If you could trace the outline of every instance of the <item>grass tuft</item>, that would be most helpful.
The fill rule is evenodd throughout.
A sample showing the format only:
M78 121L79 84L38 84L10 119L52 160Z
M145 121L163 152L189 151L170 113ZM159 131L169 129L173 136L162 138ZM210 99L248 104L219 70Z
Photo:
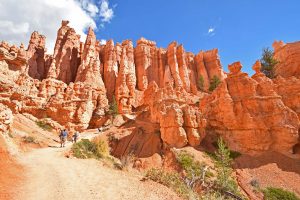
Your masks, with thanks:
M36 145L37 142L35 137L31 136L24 136L23 139L24 142L27 143L35 143Z
M41 128L46 131L52 131L53 127L46 123L47 122L41 121L36 121L36 124Z
M174 172L167 172L161 169L149 169L146 174L146 178L150 178L149 179L159 183L168 187L174 190L179 196L184 198L187 199L191 199L191 198L196 196L196 195L185 183L178 173Z
M267 200L300 200L300 198L295 195L295 193L279 188L269 187L263 190L264 195L264 199Z
M109 156L109 146L106 140L102 139L96 139L92 141L91 141L87 139L82 139L82 140L74 144L73 143L72 150L73 154L75 157L83 159L94 158L96 159L105 158Z

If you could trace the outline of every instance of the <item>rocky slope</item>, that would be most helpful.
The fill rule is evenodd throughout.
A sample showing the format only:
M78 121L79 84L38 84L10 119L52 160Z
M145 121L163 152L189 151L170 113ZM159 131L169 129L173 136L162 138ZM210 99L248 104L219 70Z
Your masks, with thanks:
M80 36L68 25L68 21L62 21L61 27L58 31L53 55L46 54L45 43L47 38L33 31L26 51L23 44L19 47L2 42L0 46L0 107L7 106L15 114L19 113L32 115L41 120L45 120L52 126L58 128L63 126L71 130L82 130L99 127L110 122L109 106L115 99L120 116L124 121L116 132L115 154L119 156L134 151L142 157L150 156L168 147L199 146L201 142L207 138L219 135L225 138L231 148L249 154L265 151L276 151L284 153L295 153L299 147L300 87L299 66L300 43L285 44L274 42L275 56L280 62L276 69L277 79L270 80L260 72L260 62L255 63L253 69L257 72L251 77L241 71L242 66L238 61L229 66L230 74L223 73L217 49L201 51L196 55L185 51L184 47L173 41L166 49L157 47L155 42L140 38L135 47L130 39L116 44L111 40L102 46L97 39L93 30L89 28L85 43L80 42ZM211 81L216 76L222 83L211 94L208 90ZM129 114L137 120L128 119ZM201 79L203 87L198 83Z

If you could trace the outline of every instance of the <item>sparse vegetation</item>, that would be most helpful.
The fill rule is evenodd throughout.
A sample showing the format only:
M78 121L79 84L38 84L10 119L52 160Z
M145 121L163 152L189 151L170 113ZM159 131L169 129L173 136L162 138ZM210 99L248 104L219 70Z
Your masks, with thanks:
M210 90L211 92L215 90L221 82L219 78L219 76L218 78L215 74L215 77L214 75L210 82L209 92Z
M53 127L52 129L52 126L51 126L45 122L43 121L36 121L36 124L41 128L46 131L52 131Z
M205 163L200 163L199 161L195 161L193 155L185 151L179 151L181 152L177 153L176 158L178 162L186 174L184 178L187 185L191 188L193 188L198 184L204 183L205 179L205 177L210 173L207 173L208 169L208 166L205 165Z
M164 170L160 169L149 169L146 174L146 178L148 178L154 181L162 184L173 189L177 194L186 199L191 199L193 196L195 200L196 195L185 183L178 173L174 172L165 172Z
M269 188L264 189L263 191L264 195L264 199L267 200L300 200L300 198L298 197L292 192L279 188L267 187Z
M258 189L259 187L260 189L260 185L258 181L259 180L254 179L250 181L250 185L253 186L253 187Z
M230 153L230 157L231 159L235 159L243 154L240 153L240 152L232 150L229 149ZM215 160L216 158L216 152L212 153L208 152L206 152L209 156ZM216 149L220 148L218 146L218 142L213 142L212 144Z
M271 49L267 48L265 48L263 49L262 58L260 59L262 67L261 68L261 72L265 74L268 77L272 79L273 78L275 78L275 74L274 71L275 67L279 62L275 59L274 58L274 53Z
M13 136L11 132L11 130L8 131L8 136L11 138L13 138Z
M226 145L222 138L219 138L218 143L218 149L215 155L216 155L216 160L217 174L216 185L219 190L224 193L231 193L237 195L239 195L238 188L238 186L235 180L231 177L232 171L231 165L232 159L230 156L230 151Z
M112 101L109 106L109 110L108 113L114 117L119 114L118 109L118 107L115 96L113 96Z
M231 159L235 159L240 156L241 156L241 153L237 151L230 150L230 157Z
M92 158L98 159L107 157L108 155L109 157L109 146L106 140L102 139L96 139L92 141L91 141L87 139L82 139L82 140L76 143L72 146L72 151L75 157L83 159Z
M214 173L204 162L195 161L194 156L186 151L182 151L176 152L176 159L183 171L179 173L175 172L166 172L161 169L152 169L147 172L146 176L152 180L158 182L171 188L177 192L181 196L187 199L241 199L245 198L241 195L236 182L232 177L232 170L231 165L232 159L230 156L231 153L222 139L219 139L217 145L218 149L214 155L215 167Z
M132 166L135 159L134 155L132 153L128 153L130 154L127 154L121 157L120 162L121 163L120 168L123 169L128 169L130 166L131 164Z
M201 200L220 200L229 199L231 198L227 198L219 192L217 191L212 190L208 192L201 196Z
M198 80L197 83L198 88L202 91L204 91L204 79L202 75L200 75Z
M23 139L24 142L27 143L37 143L36 138L32 136L24 136Z

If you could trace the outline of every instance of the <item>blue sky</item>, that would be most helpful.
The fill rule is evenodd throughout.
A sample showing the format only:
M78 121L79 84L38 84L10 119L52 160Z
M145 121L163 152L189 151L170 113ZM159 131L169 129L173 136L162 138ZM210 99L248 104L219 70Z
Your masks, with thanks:
M184 45L186 51L190 51L196 53L202 50L207 50L218 47L223 67L227 72L227 65L236 61L241 61L243 65L243 71L253 74L251 68L256 59L260 58L263 47L271 47L274 40L282 40L285 42L291 42L300 40L300 0L189 0L153 0L149 1L141 0L109 0L110 5L115 5L114 10L114 16L110 22L105 24L105 28L98 28L96 32L97 38L112 39L116 42L120 42L126 39L132 39L135 45L136 40L143 36L148 39L156 41L158 47L167 47L169 43L175 40L179 43Z

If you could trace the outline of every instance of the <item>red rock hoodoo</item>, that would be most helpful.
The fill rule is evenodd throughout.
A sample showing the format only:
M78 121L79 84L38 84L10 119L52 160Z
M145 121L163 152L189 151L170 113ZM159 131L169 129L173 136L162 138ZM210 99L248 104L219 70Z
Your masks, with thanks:
M277 151L290 154L299 142L300 92L300 42L286 44L279 42L274 42L275 56L280 62L276 68L277 78L271 80L260 72L260 63L256 62L253 68L256 73L251 77L241 71L242 65L238 62L229 65L230 74L226 75L223 71L217 49L202 51L195 55L185 50L183 46L172 41L166 49L157 47L155 42L142 38L138 40L136 46L129 39L117 44L110 39L105 45L101 45L92 29L88 30L87 37L84 43L80 42L80 36L68 25L69 21L62 21L61 27L58 31L53 55L48 55L45 48L46 38L37 32L32 33L27 50L25 50L23 44L19 47L4 42L0 43L0 100L1 110L9 109L14 113L28 113L40 119L48 118L52 126L57 127L63 126L72 129L81 130L98 127L110 121L109 105L115 100L119 114L125 118L132 115L136 117L138 128L126 127L127 132L120 134L119 143L115 144L115 154L122 155L129 151L129 147L125 149L122 144L129 146L135 145L140 140L143 145L135 152L143 156L160 152L163 144L170 147L197 146L207 137L217 134L225 138L231 148L246 153L254 153L264 151ZM208 92L210 81L216 75L222 82L212 93ZM147 130L143 129L142 120L147 121ZM132 140L122 139L122 135L129 135ZM144 138L148 138L155 143L154 147ZM203 80L203 87L198 84L199 80Z

